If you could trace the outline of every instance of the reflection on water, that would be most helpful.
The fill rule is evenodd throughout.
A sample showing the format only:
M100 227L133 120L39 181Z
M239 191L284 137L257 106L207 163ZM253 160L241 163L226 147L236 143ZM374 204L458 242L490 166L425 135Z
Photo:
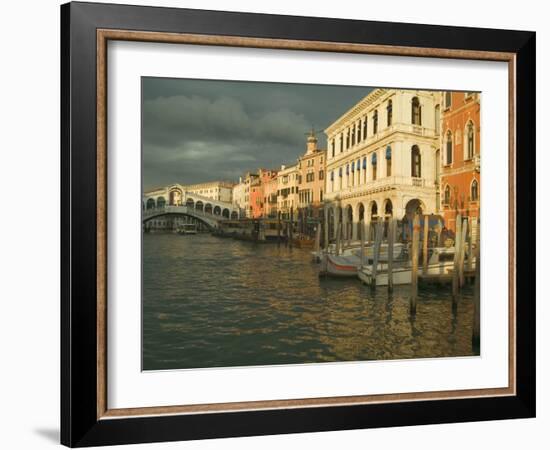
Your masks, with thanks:
M473 304L471 288L466 288L459 302L456 314L452 315L450 287L437 287L419 290L416 318L411 319L408 312L409 286L396 286L390 298L385 288L378 288L375 292L354 279L340 280L318 278L316 265L311 262L309 251L270 244L261 245L206 235L184 236L169 234L143 235L143 370L304 363L315 362L393 359L472 355L471 341Z

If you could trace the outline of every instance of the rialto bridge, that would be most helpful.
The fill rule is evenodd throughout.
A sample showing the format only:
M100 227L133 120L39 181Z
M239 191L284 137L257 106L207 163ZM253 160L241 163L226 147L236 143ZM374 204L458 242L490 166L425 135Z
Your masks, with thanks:
M144 224L151 220L162 216L177 215L191 217L205 224L211 228L217 228L220 221L239 218L239 210L232 204L193 193L187 192L177 186L174 186L146 193L143 197L142 204L142 220Z

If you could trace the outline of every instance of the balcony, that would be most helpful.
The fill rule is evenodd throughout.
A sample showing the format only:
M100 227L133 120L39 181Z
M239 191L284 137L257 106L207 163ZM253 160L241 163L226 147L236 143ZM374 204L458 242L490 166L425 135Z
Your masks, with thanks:
M386 177L351 187L346 187L340 190L335 190L332 192L326 194L328 201L338 195L340 198L353 197L359 195L365 195L377 192L399 188L405 188L409 187L414 188L430 188L435 189L435 182L432 180L427 180L423 178L400 176L393 176L389 177Z
M368 135L367 138L359 142L340 153L336 151L334 158L330 158L330 164L346 158L349 154L351 152L361 151L394 133L400 132L430 138L436 138L437 136L434 128L429 128L424 126L405 123L397 123L380 130L375 134Z

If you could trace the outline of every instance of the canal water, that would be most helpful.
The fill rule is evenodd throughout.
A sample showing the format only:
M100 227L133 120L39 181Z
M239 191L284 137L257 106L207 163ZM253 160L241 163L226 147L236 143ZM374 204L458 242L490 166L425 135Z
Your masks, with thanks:
M473 355L471 343L473 308L473 293L470 286L465 289L458 303L456 314L452 313L450 287L420 288L416 317L412 320L409 314L409 286L396 286L391 297L383 287L373 291L355 279L319 279L316 264L311 262L310 251L271 244L257 244L203 234L188 236L168 234L143 234L143 370L149 370L348 361L462 356Z

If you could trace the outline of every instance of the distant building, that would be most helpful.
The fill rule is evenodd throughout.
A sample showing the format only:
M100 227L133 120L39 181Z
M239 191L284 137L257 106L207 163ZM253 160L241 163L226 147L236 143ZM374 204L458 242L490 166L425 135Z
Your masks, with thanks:
M250 189L250 203L249 207L250 211L250 217L257 218L268 216L265 206L267 202L266 196L266 192L270 192L272 193L274 182L276 183L277 176L277 171L266 169L259 169L257 175L259 176L251 182ZM275 192L276 190L276 184L275 185Z
M280 170L277 175L278 186L277 207L277 211L281 213L281 217L286 219L290 218L291 211L297 212L296 211L298 204L298 195L299 187L298 180L299 176L298 165L296 164L290 166L282 165Z
M223 202L232 203L232 200L234 183L223 181L213 181L209 182L185 186L185 190L192 193Z
M390 217L411 219L416 210L428 215L437 211L436 201L439 139L436 116L440 93L420 90L375 89L341 116L325 130L328 144L327 150L325 200L330 207L329 222L334 234L338 223L343 222L345 234L357 238L359 229L356 225L365 221L385 220Z
M325 185L326 155L326 150L322 150L317 147L317 139L313 130L312 130L307 139L306 148L306 153L298 158L298 208L309 216L318 216L323 201Z
M263 216L273 218L277 217L278 197L277 193L278 191L278 171L271 171L272 175L270 179L266 180L263 186L264 201L263 212Z
M473 92L444 92L442 96L441 133L441 146L442 152L440 182L440 208L447 228L454 231L456 226L456 218L459 213L464 217L469 217L471 227L476 224L479 217L480 203L480 94Z
M249 211L246 217L254 218L258 218L262 217L263 213L263 190L262 181L260 175L251 180L250 188L250 192Z
M252 187L258 183L259 175L248 171L244 176L239 178L239 183L233 186L233 204L240 209L241 212L240 217L252 217L251 196ZM253 195L256 195L255 191Z
M239 177L239 182L233 186L232 198L232 202L235 207L239 209L240 212L239 217L245 217L247 208L245 198L246 200L246 183L244 182L243 177Z

